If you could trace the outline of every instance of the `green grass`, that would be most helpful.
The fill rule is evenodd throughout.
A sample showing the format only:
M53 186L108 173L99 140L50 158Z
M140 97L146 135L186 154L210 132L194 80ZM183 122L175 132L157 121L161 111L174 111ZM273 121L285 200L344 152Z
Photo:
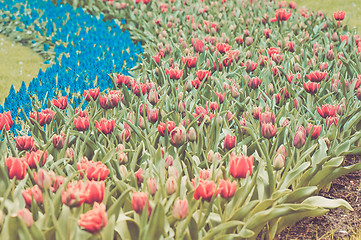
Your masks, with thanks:
M0 35L0 90L0 103L2 104L6 96L8 95L11 85L14 85L16 91L20 88L22 81L26 81L25 82L27 86L31 80L36 77L41 67L44 71L48 65L42 63L45 61L42 57L34 52L29 48L13 42L4 35Z
M345 23L351 28L355 26L360 34L361 30L361 0L294 0L297 4L299 8L305 7L309 9L309 10L318 11L320 10L328 16L333 18L333 13L337 11L341 11L341 10L346 12L344 23ZM290 2L290 0L287 1Z

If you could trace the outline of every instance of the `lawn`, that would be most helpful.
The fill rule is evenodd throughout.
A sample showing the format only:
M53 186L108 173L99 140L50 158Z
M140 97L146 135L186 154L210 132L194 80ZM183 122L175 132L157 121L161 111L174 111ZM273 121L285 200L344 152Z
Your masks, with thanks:
M361 29L361 1L357 0L294 0L297 4L299 8L305 7L311 10L317 11L321 11L325 13L329 16L332 16L333 12L337 11L341 11L341 10L346 12L345 23L350 26L356 27L359 33Z
M38 74L40 67L45 71L46 66L42 57L34 52L29 48L21 45L18 43L14 43L10 40L6 36L0 35L0 62L3 64L0 64L0 88L2 89L0 93L0 103L3 103L6 96L8 95L11 85L15 85L14 86L17 91L20 87L23 80L27 85Z

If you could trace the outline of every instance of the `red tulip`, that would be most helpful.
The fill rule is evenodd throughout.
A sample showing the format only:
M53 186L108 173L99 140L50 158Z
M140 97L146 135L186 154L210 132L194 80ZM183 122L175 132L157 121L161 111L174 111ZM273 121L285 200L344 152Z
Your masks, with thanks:
M13 124L13 121L11 117L11 113L9 110L8 112L0 113L0 131L4 129L4 127L6 131L9 131Z
M165 131L166 127L165 128L165 123L160 122L158 125L158 131L161 136L164 136L165 135ZM168 120L166 121L168 134L175 128L175 123L172 121L168 121Z
M95 202L101 203L103 201L105 194L105 182L103 181L96 181L92 180L92 181L87 180L85 183L85 202L89 204L93 204Z
M323 126L312 125L314 124L308 124L306 128L306 131L307 137L310 133L313 126L312 134L311 135L311 139L315 140L316 139L319 137L322 127Z
M141 167L135 174L135 178L137 182L137 185L140 186L144 179L144 175L143 170Z
M53 171L49 172L41 168L38 171L38 173L35 172L33 173L34 179L37 185L42 189L46 189L50 188L50 187L55 179L56 176L54 172Z
M302 131L296 131L296 133L294 137L293 145L297 148L300 148L304 146L305 142L306 134Z
M188 214L188 203L187 199L182 200L178 199L174 202L173 211L173 217L178 220L181 220L185 218Z
M93 100L96 100L98 98L99 92L99 88L95 88L95 89L84 90L84 96L86 99L86 101L90 101L92 97Z
M277 131L276 125L275 127L272 123L264 123L262 124L261 125L261 132L262 136L268 139L269 139L275 136L275 135Z
M254 110L253 115L254 119L259 119L262 112L262 107L255 107Z
M34 144L34 138L30 136L17 136L19 137L15 137L14 139L16 143L16 148L20 151L26 150L31 150L33 148Z
M296 9L297 7L297 6L296 2L293 2L293 1L289 3L289 8Z
M236 191L237 185L236 181L231 182L229 179L225 180L224 179L220 179L218 188L217 192L221 195L221 197L226 199L230 198L234 195Z
M304 82L304 87L307 93L314 94L316 94L319 88L319 84L314 82Z
M44 165L47 159L47 151L38 150L35 152L30 152L32 153L27 152L26 155L26 161L30 168L34 168L36 167L36 163L38 163L40 167ZM42 159L42 162L39 161Z
M69 182L67 186L62 190L61 199L62 197L62 203L72 208L73 207L77 207L81 206L84 202L86 198L85 188L84 184L80 179L79 181L73 182Z
M171 176L167 179L166 184L166 191L168 195L172 195L173 193L177 191L178 187L177 181L175 177L173 176Z
M79 116L76 118L74 118L74 123L75 127L77 130L78 131L85 131L89 129L90 121L89 117L83 117Z
M116 120L111 120L113 119L108 120L104 118L103 117L100 121L100 123L97 121L95 121L95 125L98 131L101 132L106 135L109 134L110 134L114 131Z
M283 144L281 145L280 145L276 153L276 155L279 154L283 156L285 157L283 158L287 158L287 152L286 148Z
M282 21L286 21L291 17L292 13L293 12L287 12L286 9L282 8L281 9L277 9L275 12L275 18L270 19L270 22Z
M157 122L159 117L159 109L153 109L149 110L149 111L147 115L149 122L151 122L153 124Z
M211 76L211 72L207 70L198 70L196 73L197 78L201 81L207 81L210 76Z
M118 94L107 94L109 95L105 95L99 98L99 103L102 108L108 110L106 109L111 109L117 107L118 107L119 103L119 99L120 95Z
M192 68L196 67L197 60L197 56L192 57L192 56L183 57L183 56L181 57L183 64L185 64L188 68Z
M272 112L267 111L263 113L260 113L259 122L260 120L261 125L264 123L270 123L274 124L275 122L275 114Z
M262 83L262 79L261 79L257 77L252 77L254 78L250 78L248 82L248 86L252 88L253 89L257 89L260 85Z
M148 201L148 195L146 193L142 192L134 192L132 196L132 200L131 203L134 211L139 214L142 212L145 206L145 205Z
M233 136L228 134L225 136L224 143L224 148L228 150L230 150L235 147L236 140L236 136Z
M39 205L43 203L43 196L41 191L38 185L33 186L35 187L29 188L27 189L22 191L22 194L25 201L27 207L31 207L31 204L33 198L36 204L37 203Z
M108 221L108 218L105 205L102 203L95 203L92 210L80 215L80 220L78 221L78 225L83 228L87 231L91 233L96 233L103 229L107 225Z
M170 78L170 79L174 79L176 80L180 79L183 74L183 70L182 70L171 68L167 69L165 69L166 74L168 74Z
M54 134L52 140L53 138L53 144L54 148L58 149L59 150L63 148L65 143L65 136L64 132L60 132L62 133L59 135Z
M196 37L193 41L194 47L194 51L198 53L203 53L205 49L205 46L203 41L197 38Z
M238 179L241 178L246 178L248 172L249 175L253 174L252 173L252 169L254 160L254 156L253 155L249 156L239 155L238 156L236 155L232 152L230 156L230 173L233 177Z
M148 188L151 195L154 195L156 193L157 189L157 183L155 178L149 178L148 181Z
M24 158L20 158L10 157L6 159L6 165L8 170L9 176L11 179L15 177L16 179L21 180L25 177L27 169L27 164Z
M200 179L197 188L196 188L193 196L195 200L199 200L201 197L203 201L204 200L205 200L209 202L214 194L218 195L217 194L216 189L216 185L213 180L206 180Z
M38 121L38 122L40 126L44 126L45 124L49 124L52 120L55 115L55 112L53 110L49 109L44 109L46 110L42 110L40 113L36 112L30 113L30 119L33 124L35 122L33 121Z
M158 102L158 94L156 90L155 89L151 89L148 94L148 100L153 106L157 104Z
M231 49L231 46L229 44L225 43L216 43L216 47L217 49L220 53L224 53Z
M91 180L100 180L98 181L104 180L106 179L110 172L106 165L101 162L88 161L86 158L84 158L79 162L81 163L77 163L77 168L79 171L83 171L81 174L82 177L84 172L88 179Z
M334 12L333 15L335 19L335 20L340 21L342 21L343 20L345 16L345 12L343 11L336 11L338 12Z
M146 94L148 90L148 87L146 83L143 83L139 82L141 83L134 82L133 87L132 85L132 90L135 95L139 97L139 96L143 95L147 95Z
M321 82L326 76L328 74L327 71L322 72L317 70L317 71L312 72L305 76L312 82Z
M115 80L117 84L118 88L122 88L122 86L123 84L129 87L127 88L130 88L133 83L134 79L129 76L118 74L117 78L116 76L115 79Z
M324 118L331 117L335 117L337 112L338 107L337 105L333 105L325 104L327 105L322 105L322 109L318 107L317 106L317 110L320 116Z
M337 126L338 120L338 118L333 116L328 116L330 117L326 117L326 125L328 129L333 123L336 127Z
M67 107L68 101L67 96L62 96L57 99L53 99L52 102L53 105L62 110L63 110Z

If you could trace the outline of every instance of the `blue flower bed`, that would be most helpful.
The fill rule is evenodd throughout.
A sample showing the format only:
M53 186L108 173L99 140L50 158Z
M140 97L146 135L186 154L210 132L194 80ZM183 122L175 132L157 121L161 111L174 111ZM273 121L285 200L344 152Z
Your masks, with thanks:
M32 41L33 45L38 41L43 41L43 51L49 51L49 44L44 43L48 41L54 45L54 59L55 63L44 72L40 69L38 76L32 80L27 88L24 82L17 93L12 85L9 95L4 101L4 107L0 106L0 112L11 110L12 118L25 119L20 110L21 106L27 116L32 110L29 94L36 95L38 99L42 101L42 108L46 108L48 99L55 98L60 95L73 99L73 107L77 107L80 100L76 97L72 97L74 93L82 94L84 90L98 87L102 91L112 86L111 80L107 74L117 72L127 73L129 69L135 66L138 61L137 54L141 54L143 50L139 42L136 47L131 40L129 31L123 32L118 24L114 21L103 21L103 16L97 17L87 14L80 8L75 10L68 4L55 6L51 1L35 0L26 1L22 0L5 0L0 3L0 20L5 26L19 20L21 24L17 25L16 30L20 32L35 30L39 35ZM21 128L15 123L12 130Z

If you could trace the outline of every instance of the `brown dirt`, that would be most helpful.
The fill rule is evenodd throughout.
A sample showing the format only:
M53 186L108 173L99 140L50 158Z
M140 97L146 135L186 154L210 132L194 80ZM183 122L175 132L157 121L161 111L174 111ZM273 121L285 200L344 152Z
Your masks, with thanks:
M277 238L278 240L295 239L301 240L305 239L354 239L361 226L361 206L360 201L361 197L361 193L360 189L361 185L361 171L357 171L341 177L338 179L332 182L331 186L328 192L320 192L320 195L329 198L341 198L347 201L352 206L354 210L353 212L337 209L330 210L326 215L320 217L304 219L295 225L284 230ZM361 156L348 156L344 163L345 166L354 164L361 161Z

